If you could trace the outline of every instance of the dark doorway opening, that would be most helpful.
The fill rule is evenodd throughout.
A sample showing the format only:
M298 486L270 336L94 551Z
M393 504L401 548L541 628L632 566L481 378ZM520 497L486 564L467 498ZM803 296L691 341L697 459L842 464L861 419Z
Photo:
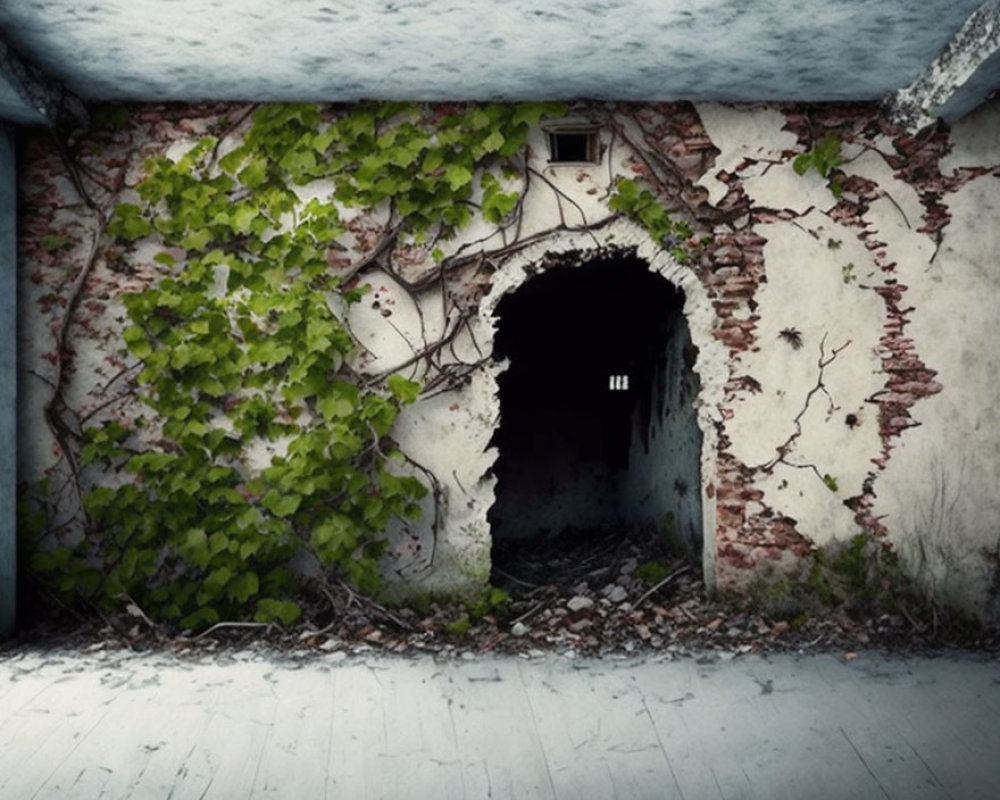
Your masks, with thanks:
M581 546L589 553L641 540L656 547L701 554L700 471L701 437L694 408L698 387L693 368L694 354L683 313L684 295L630 251L588 258L576 252L537 275L498 303L494 358L510 360L508 369L498 378L501 420L493 441L498 448L496 501L490 512L494 574L522 573L529 562L550 570L558 554L573 553L572 560L582 564Z

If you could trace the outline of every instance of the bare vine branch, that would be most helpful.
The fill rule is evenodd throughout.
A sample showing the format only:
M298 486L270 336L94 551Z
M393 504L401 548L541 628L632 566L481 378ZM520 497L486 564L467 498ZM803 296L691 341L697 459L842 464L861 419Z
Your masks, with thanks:
M386 231L371 251L367 254L356 264L351 267L341 278L342 283L346 285L358 275L373 265L376 265L381 256L394 245L397 240L400 227L398 223ZM395 277L388 267L383 268Z
M43 415L73 476L76 493L82 507L82 493L79 483L79 466L70 440L78 434L66 423L68 409L64 396L68 352L67 333L85 289L85 285L99 258L102 241L110 218L108 212L95 201L85 184L76 160L72 155L66 142L54 131L61 160L81 201L94 215L96 224L88 254L69 287L63 314L55 328L54 334L56 358L53 394L43 408ZM124 179L128 166L127 160L117 174L113 183L117 185Z

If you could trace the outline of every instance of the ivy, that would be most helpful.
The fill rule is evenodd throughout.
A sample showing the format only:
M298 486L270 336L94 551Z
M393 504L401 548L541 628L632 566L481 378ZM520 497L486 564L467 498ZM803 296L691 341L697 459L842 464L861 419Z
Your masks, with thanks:
M614 191L609 199L609 207L639 222L649 233L653 240L668 250L676 261L683 264L690 260L690 255L684 243L693 236L693 230L686 222L673 219L654 194L631 179L619 178L616 183Z
M841 148L842 144L840 138L834 133L828 133L814 145L812 149L805 153L800 154L793 162L793 168L797 175L803 175L810 169L815 169L823 178L830 178L830 188L834 197L838 197L842 194L843 188L842 182L835 177L830 177L832 171L842 163Z
M317 105L283 105L258 108L248 132L235 144L207 135L176 161L161 155L149 159L134 202L118 203L106 230L127 249L144 240L161 249L143 269L157 272L145 289L122 296L128 319L121 344L141 366L134 388L146 411L130 419L103 422L84 430L80 461L93 487L83 496L89 527L79 546L36 552L31 565L60 592L81 594L108 607L127 595L153 619L196 629L230 618L289 624L299 616L300 577L288 564L303 555L314 558L326 576L339 578L368 593L378 590L382 533L393 518L417 519L427 488L400 466L404 459L389 436L401 407L418 399L420 385L396 374L379 386L362 380L348 367L356 347L343 312L363 295L361 288L345 288L330 270L328 256L343 249L342 208L388 208L392 228L413 237L446 238L477 217L499 226L517 206L520 196L508 176L516 174L530 128L545 114L562 113L560 105L470 105L455 113L407 104L360 105L346 112ZM680 235L681 227L663 222L641 197L628 207L649 225ZM295 189L310 184L327 187L324 195L303 205Z

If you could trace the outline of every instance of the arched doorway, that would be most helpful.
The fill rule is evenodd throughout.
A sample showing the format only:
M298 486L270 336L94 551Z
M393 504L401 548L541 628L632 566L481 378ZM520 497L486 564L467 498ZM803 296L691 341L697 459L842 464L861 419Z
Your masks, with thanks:
M498 447L496 499L490 513L494 566L503 564L506 553L558 538L656 531L674 550L699 555L702 547L701 470L701 436L694 404L699 386L693 367L695 354L684 313L684 294L631 251L602 252L589 258L570 253L502 299L496 306L497 327L493 357L508 360L509 368L499 376L500 425L492 442Z

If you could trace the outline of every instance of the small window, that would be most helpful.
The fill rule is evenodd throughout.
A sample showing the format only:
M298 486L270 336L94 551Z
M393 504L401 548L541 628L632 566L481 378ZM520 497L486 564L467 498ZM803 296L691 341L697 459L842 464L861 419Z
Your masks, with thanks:
M609 391L628 391L629 387L629 376L626 374L613 374L609 376Z
M550 155L550 163L599 163L598 129L593 126L568 125L549 128L548 132Z

